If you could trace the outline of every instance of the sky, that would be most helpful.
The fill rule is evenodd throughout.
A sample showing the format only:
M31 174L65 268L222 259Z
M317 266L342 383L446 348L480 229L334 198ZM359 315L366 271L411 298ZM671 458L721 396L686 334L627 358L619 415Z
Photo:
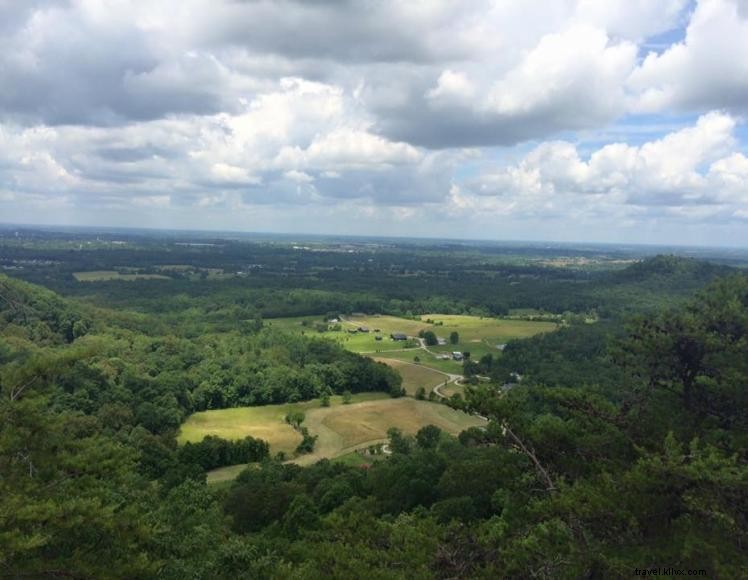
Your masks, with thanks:
M748 0L474 0L466 1L277 0L0 0L0 222L13 223L520 240L581 241L748 246Z

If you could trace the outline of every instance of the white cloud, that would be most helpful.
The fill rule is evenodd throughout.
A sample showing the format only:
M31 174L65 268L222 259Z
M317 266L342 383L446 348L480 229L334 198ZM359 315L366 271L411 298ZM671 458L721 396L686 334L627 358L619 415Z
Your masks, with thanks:
M735 150L736 142L734 135L735 119L723 113L714 112L703 116L692 126L638 146L621 143L608 144L592 152L585 161L576 146L568 142L550 142L542 144L531 151L519 162L496 171L486 173L470 184L470 193L493 198L506 207L512 203L517 212L532 214L551 210L561 216L576 213L598 214L601 210L623 215L631 212L631 207L650 208L667 207L672 214L681 216L738 215L748 198L748 158ZM691 210L695 206L721 206L714 210Z
M687 27L685 39L671 46L660 54L650 53L633 73L628 83L629 88L634 92L633 105L634 110L645 112L663 111L673 107L681 109L698 110L705 108L723 108L739 113L748 112L748 9L741 10L739 0L700 0Z
M230 223L236 226L324 223L324 216L359 216L386 232L397 223L423 235L443 222L464 224L466 235L497 222L534 219L539 223L570 224L613 223L634 226L652 219L713 222L745 219L748 185L744 116L748 111L748 8L743 0L557 0L478 0L468 3L349 0L345 2L162 0L0 2L0 210L4 216L35 216L39 207L69 208L71 216L89 216L94 223L172 220L187 226ZM684 128L683 112L702 116Z

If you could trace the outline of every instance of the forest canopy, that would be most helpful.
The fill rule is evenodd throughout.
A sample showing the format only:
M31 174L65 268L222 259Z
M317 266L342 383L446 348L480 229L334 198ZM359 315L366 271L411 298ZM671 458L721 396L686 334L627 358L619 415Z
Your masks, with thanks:
M711 577L739 577L746 568L748 496L748 276L733 269L666 257L598 275L582 285L582 316L596 295L598 319L568 317L557 331L507 343L501 352L464 362L464 375L475 378L455 405L489 419L485 426L466 429L455 438L432 424L410 434L394 429L388 434L388 454L357 463L325 459L305 467L275 456L263 439L211 437L177 446L178 427L193 411L300 401L366 392L403 396L402 379L395 369L348 350L314 331L289 333L265 318L277 290L242 287L238 282L148 280L148 284L190 286L182 295L167 294L163 313L154 306L163 287L141 295L142 282L101 282L87 295L76 290L66 295L0 274L0 569L9 577L144 578L352 578L365 569L371 578L621 577L651 565L703 571ZM339 290L300 289L294 295L322 321L361 303L336 303ZM206 485L207 470L250 463L234 481ZM634 308L619 309L620 300L646 286L654 295ZM401 299L415 312L452 292L448 283L440 297ZM463 300L488 310L480 285ZM286 418L303 429L304 415ZM540 276L532 284L562 284ZM683 287L697 290L686 299Z

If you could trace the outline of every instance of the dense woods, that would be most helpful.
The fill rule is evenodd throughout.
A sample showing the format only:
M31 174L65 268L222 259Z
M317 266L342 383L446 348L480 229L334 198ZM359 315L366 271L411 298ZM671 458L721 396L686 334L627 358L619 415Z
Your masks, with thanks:
M706 571L710 577L740 577L747 567L748 499L748 278L732 268L662 256L623 269L573 273L513 265L493 272L521 271L527 280L515 286L463 278L464 272L448 271L433 292L406 278L384 276L373 285L370 271L323 276L305 286L295 276L254 285L243 278L201 281L182 279L74 284L65 277L49 285L59 292L0 275L0 571L8 577L132 578L359 578L381 578L624 577L647 565ZM392 368L352 353L314 333L289 335L272 326L269 314L309 312L320 316L355 308L400 312L492 310L496 305L598 315L597 323L571 319L560 331L509 343L501 354L465 363L467 375L489 376L468 388L465 407L490 419L486 429L472 428L453 438L432 425L411 436L390 432L391 456L359 466L324 460L305 468L278 460L263 440L209 438L177 447L175 433L187 414L200 410L305 400L335 394L382 391L401 396L400 377ZM240 463L253 463L233 483L206 486L206 470ZM53 275L42 267L23 276L41 283ZM42 258L58 260L60 249L51 248ZM342 253L335 261L347 268L352 258ZM308 260L325 261L333 257L312 255ZM111 268L111 252L100 266ZM99 260L96 253L74 259ZM164 258L146 252L154 264ZM632 304L629 296L648 294Z

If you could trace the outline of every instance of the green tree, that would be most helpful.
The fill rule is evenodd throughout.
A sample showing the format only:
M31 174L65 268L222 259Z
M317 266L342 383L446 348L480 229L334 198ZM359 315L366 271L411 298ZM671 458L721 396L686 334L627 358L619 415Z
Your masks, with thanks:
M454 345L458 344L460 339L459 334L457 331L452 331L449 337L450 343Z
M298 430L301 426L305 419L305 415L303 411L296 410L288 412L284 420L295 429Z
M423 337L424 341L427 346L435 346L439 343L436 334L432 331L428 330L423 333Z
M390 448L393 453L404 454L410 453L412 447L412 443L411 439L403 435L402 431L397 428L393 427L388 429L387 433L389 440L389 444Z
M428 425L421 428L416 434L416 442L421 449L433 449L437 447L442 434L442 430L433 425Z

